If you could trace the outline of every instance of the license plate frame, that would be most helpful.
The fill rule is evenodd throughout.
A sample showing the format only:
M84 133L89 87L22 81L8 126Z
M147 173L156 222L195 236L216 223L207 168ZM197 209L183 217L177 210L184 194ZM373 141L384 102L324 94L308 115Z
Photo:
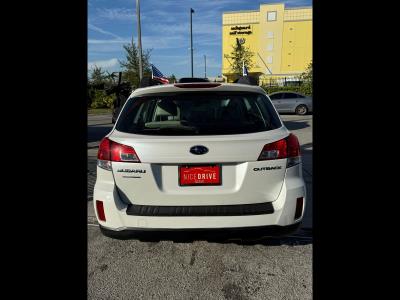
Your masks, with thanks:
M186 165L179 165L178 168L178 183L180 187L195 186L221 186L222 184L222 168L221 164L190 164ZM182 183L182 171L180 170L186 169L190 168L188 169L201 168L217 168L219 176L217 182L209 182L189 183Z

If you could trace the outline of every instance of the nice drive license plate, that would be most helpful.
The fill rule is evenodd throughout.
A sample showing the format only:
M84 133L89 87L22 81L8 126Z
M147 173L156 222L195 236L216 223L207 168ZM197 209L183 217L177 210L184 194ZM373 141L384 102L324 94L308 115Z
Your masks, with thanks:
M188 166L179 166L179 185L182 186L211 185L221 185L221 165L190 165Z

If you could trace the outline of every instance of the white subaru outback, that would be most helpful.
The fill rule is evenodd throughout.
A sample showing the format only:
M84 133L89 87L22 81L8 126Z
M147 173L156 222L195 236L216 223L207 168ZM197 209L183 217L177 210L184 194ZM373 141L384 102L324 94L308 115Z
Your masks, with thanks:
M295 231L302 220L306 198L298 139L284 126L272 103L261 87L242 84L200 83L177 83L136 89L126 102L111 132L101 141L98 152L97 178L94 190L94 204L97 218L103 234L113 237L122 237L127 233L149 231L208 230L263 229L288 229L288 233Z

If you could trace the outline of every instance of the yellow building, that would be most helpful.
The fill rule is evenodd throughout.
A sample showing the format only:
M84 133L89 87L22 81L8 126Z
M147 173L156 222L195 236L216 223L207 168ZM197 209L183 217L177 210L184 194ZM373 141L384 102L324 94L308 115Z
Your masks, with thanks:
M274 80L286 78L294 78L304 72L312 59L312 7L306 7L286 8L283 3L277 4L261 4L259 10L249 11L223 12L222 20L223 28L222 33L223 37L222 52L222 75L230 82L234 81L239 74L234 74L231 68L232 59L229 57L233 49L232 46L238 43L250 48L253 53L253 67L248 69L249 75L259 77L260 83L268 83L271 79Z

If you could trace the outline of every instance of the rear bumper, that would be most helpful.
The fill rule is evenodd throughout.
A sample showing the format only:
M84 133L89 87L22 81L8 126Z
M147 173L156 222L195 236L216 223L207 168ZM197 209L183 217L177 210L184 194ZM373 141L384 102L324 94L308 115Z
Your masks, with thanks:
M208 230L249 228L271 226L287 226L299 223L302 219L304 212L306 197L305 185L299 170L301 170L301 165L287 169L284 182L278 198L272 202L273 211L265 214L220 216L154 216L130 215L127 213L128 205L121 201L112 178L108 181L97 181L94 190L94 206L97 199L103 201L106 219L105 222L98 220L99 224L104 228L108 230L118 231L131 230L139 230L143 231L148 230L158 231L163 230L193 230L204 229ZM303 211L300 218L295 219L296 201L300 197L304 197Z
M286 226L277 226L273 225L269 226L237 228L228 228L186 229L141 228L131 228L127 230L117 231L100 226L101 231L105 236L118 239L129 239L133 238L152 241L165 240L177 240L218 239L228 240L231 239L248 239L264 237L276 237L289 235L295 233L299 228L302 222L298 222L294 224Z

